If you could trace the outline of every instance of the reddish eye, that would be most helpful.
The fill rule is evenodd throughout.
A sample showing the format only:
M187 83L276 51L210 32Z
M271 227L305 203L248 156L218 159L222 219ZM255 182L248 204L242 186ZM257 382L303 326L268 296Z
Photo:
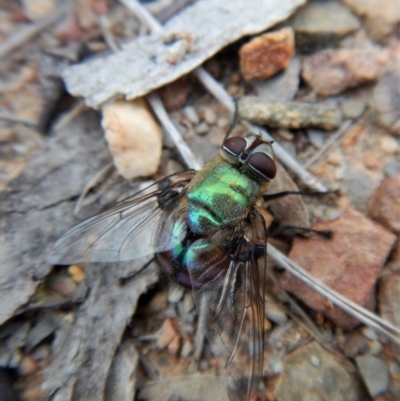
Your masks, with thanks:
M231 137L224 141L223 146L223 148L229 152L230 153L237 156L246 148L247 144L246 140L240 137Z
M273 179L276 175L277 169L276 164L272 158L264 153L260 152L256 152L249 157L248 161L248 165L263 176L268 179Z

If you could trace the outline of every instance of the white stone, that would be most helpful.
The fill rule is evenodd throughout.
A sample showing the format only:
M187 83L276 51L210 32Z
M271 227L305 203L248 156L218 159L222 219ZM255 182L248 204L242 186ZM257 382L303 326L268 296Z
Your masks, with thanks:
M102 125L106 133L105 136L116 167L119 173L126 179L152 175L157 171L161 159L162 143L162 130L148 109L145 101L141 98L134 101L127 101L119 100L106 104L103 108L103 114Z

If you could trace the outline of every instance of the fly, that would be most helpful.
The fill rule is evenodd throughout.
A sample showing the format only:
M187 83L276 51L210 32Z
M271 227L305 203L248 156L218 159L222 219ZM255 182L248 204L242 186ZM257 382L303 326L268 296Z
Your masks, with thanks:
M262 135L249 134L246 138L230 137L223 142L219 154L198 172L191 170L169 176L109 209L75 226L56 242L50 261L55 264L69 264L83 262L114 262L131 260L152 254L163 272L174 282L186 288L192 289L197 306L206 301L208 313L206 334L216 358L229 372L231 394L240 399L250 399L258 389L263 370L265 278L267 233L264 220L260 212L264 193L278 171L271 142Z

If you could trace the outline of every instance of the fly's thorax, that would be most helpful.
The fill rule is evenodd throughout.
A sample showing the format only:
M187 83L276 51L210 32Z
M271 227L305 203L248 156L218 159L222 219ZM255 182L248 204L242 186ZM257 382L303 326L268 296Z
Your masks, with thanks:
M186 196L187 201L186 212L188 225L191 231L198 235L208 235L216 232L226 227L230 227L237 224L246 217L260 195L260 185L259 181L242 170L241 166L236 166L230 163L220 156L218 156L207 164L193 179L188 188Z

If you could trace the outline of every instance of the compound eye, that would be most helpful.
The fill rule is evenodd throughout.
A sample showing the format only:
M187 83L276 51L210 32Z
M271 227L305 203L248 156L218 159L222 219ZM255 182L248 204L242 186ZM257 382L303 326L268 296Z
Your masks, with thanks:
M249 166L257 172L264 177L268 179L272 179L276 176L277 170L276 164L272 158L264 153L260 152L257 152L252 154L249 158L247 162Z
M224 141L223 146L224 149L233 155L237 156L244 151L247 145L247 144L246 140L240 137L231 137Z

